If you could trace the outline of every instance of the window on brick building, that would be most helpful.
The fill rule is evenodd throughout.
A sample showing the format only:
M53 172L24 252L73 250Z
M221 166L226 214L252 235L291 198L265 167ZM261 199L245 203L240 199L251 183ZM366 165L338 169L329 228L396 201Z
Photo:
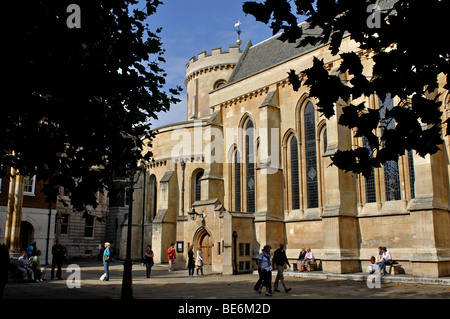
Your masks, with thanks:
M35 190L36 176L31 177L27 176L24 179L24 195L35 195Z
M94 216L87 214L86 214L85 218L84 237L93 237L94 233Z

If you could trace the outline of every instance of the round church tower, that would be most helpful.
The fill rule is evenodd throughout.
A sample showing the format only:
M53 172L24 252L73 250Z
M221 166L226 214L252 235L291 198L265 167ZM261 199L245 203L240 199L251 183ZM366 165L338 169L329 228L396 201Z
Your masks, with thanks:
M186 65L186 77L185 84L187 91L187 120L200 119L210 116L210 112L209 93L227 83L242 53L238 46L230 46L228 51L222 51L221 47L212 49L211 54L207 54L206 51L202 52L196 57L191 58Z

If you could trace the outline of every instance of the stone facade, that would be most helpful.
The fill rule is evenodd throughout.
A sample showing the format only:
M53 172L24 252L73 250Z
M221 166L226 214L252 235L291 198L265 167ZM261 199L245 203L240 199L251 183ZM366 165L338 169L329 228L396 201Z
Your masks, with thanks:
M189 61L186 68L187 106L187 121L158 128L158 134L152 142L153 159L146 167L146 182L142 175L134 193L132 257L139 257L143 230L144 243L152 245L157 263L167 262L166 250L172 242L177 243L179 267L185 267L188 245L193 245L195 250L202 249L206 261L212 265L212 270L228 274L250 271L255 268L255 260L263 245L270 244L275 250L280 242L285 242L288 258L296 259L302 247L311 247L321 269L326 272L343 273L363 271L371 256L376 254L378 246L386 246L407 274L433 277L450 276L450 235L448 153L449 139L438 153L423 158L414 153L405 154L397 162L375 169L371 179L341 171L330 164L330 156L337 150L349 149L364 142L349 130L339 125L337 120L345 103L336 106L336 115L329 119L322 117L315 108L316 101L308 96L308 87L302 86L296 93L288 82L287 73L291 68L300 72L312 66L313 56L324 60L328 72L335 72L341 62L324 46L298 49L273 37L256 45L250 43L241 51L235 46L227 51L215 49L209 54L203 53ZM341 52L354 51L360 54L367 69L372 63L370 52L361 51L348 36L342 43ZM367 101L370 108L379 108L381 103L376 96ZM448 93L443 91L443 77L439 92L449 108ZM127 224L125 220L122 238L126 238ZM123 239L121 253L127 243ZM197 215L189 214L194 208ZM348 76L341 73L343 81Z

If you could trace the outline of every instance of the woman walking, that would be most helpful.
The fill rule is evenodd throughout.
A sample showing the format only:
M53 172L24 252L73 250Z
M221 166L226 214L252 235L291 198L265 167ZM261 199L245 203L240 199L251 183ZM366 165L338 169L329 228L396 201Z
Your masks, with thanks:
M191 245L189 246L188 255L188 269L189 277L193 277L194 275L195 263L193 250L193 246Z
M144 253L144 259L146 267L146 277L150 279L151 269L154 264L153 260L154 254L152 250L151 249L151 245L147 245L147 247Z
M105 276L103 280L105 281L109 281L109 265L111 256L110 255L110 243L108 242L107 241L104 245L105 249L103 255L104 272Z
M261 293L262 286L266 286L266 291L265 296L272 296L271 282L272 278L272 264L271 257L270 253L271 247L270 245L265 245L261 253L258 258L258 266L260 274L260 278L261 282L259 285L259 287L255 286L255 291L257 287L258 289L257 293Z
M200 248L197 252L196 267L197 265L197 275L199 275L199 269L201 272L202 277L203 275L203 263L202 252Z

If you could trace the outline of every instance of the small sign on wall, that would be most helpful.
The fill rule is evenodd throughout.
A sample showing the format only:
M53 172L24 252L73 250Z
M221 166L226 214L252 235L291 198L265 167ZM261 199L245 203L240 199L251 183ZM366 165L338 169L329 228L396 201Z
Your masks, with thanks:
M183 246L184 248L184 242L182 241L178 241L176 247L177 254L178 253L183 253L184 249Z

